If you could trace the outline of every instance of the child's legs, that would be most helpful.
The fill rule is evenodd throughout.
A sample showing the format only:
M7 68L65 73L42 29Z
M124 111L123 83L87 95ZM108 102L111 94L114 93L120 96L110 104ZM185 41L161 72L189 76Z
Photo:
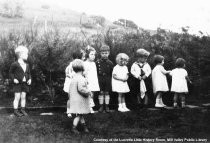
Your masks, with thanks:
M67 104L67 115L70 111L70 99L68 99Z
M138 104L142 104L141 103L142 98L141 100L141 94L139 92L137 95L137 100Z
M122 98L123 94L122 93L118 93L118 104L122 104L123 102Z
M179 102L178 101L179 94L178 93L174 93L174 99L173 97L174 103L175 103Z
M80 121L80 117L81 119L80 115L79 115L75 117L73 121L73 126L75 126L76 127Z
M22 92L21 95L21 107L25 108L26 102L26 92Z
M13 105L14 109L18 109L18 106L21 95L21 93L14 93L15 95L14 102L13 100Z
M182 107L185 107L185 94L183 93L180 94L181 102Z
M156 94L156 99L161 99L162 98L162 94L164 94L160 91L159 90Z
M105 92L101 91L98 98L99 98L99 104L102 105L104 104L104 93Z
M109 91L108 93L107 91L103 94L105 94L105 104L108 105L109 105L110 99Z
M145 92L144 103L146 105L148 105L148 96Z
M85 124L85 121L84 116L81 115L80 118L80 122L81 124Z

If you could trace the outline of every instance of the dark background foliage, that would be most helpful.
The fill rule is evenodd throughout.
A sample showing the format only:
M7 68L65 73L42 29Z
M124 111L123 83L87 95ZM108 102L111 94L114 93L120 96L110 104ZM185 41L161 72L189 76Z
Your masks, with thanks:
M32 29L16 32L12 31L8 34L2 35L0 37L0 48L1 54L0 65L2 80L8 79L8 73L11 63L15 61L14 48L18 45L22 44L27 46L30 50L29 61L31 67L33 79L33 86L36 87L42 85L51 95L52 102L56 96L55 91L62 91L62 88L65 76L64 72L66 67L72 59L71 54L74 50L80 48L84 49L89 44L95 48L98 52L101 45L105 43L111 47L110 59L115 63L115 58L117 54L123 52L129 55L130 59L128 66L129 68L135 60L135 51L140 48L144 48L151 53L148 61L152 68L154 67L153 60L153 56L156 54L162 54L165 58L165 68L168 70L175 68L175 60L180 57L184 58L186 61L186 68L193 83L193 89L192 93L196 96L208 96L210 91L209 85L210 79L210 37L202 35L200 36L190 35L187 30L183 28L183 33L175 33L158 28L155 33L151 34L151 32L144 30L109 29L103 32L87 36L82 33L75 34L69 33L62 34L56 29L43 33L39 33L36 29ZM169 84L170 82L170 76L169 78Z

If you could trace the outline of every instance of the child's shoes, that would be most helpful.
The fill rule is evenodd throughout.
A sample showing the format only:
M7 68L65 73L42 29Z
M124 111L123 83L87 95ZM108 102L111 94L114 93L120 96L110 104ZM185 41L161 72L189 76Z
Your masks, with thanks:
M173 106L174 108L178 108L178 104L176 103L174 103Z
M67 117L70 118L72 117L71 113L67 113Z
M156 102L155 107L161 108L165 106L159 103L157 103Z
M93 109L94 108L90 108L90 112L91 114L95 113Z
M101 113L104 111L104 106L102 105L100 105L100 107L98 111Z
M19 109L14 109L14 115L18 117L20 117L24 115L22 114L17 110Z
M78 131L76 126L73 126L71 131L75 134L80 134L80 132Z
M20 112L21 112L23 116L28 116L28 115L25 110L25 108L21 108Z
M106 113L109 113L110 112L109 107L109 105L105 105L105 109Z
M123 105L122 103L122 109L123 107L124 112L131 111L126 107L125 102Z

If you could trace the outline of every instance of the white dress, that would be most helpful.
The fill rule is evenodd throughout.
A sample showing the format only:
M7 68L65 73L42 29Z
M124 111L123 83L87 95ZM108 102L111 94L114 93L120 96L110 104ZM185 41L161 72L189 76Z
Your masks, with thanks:
M71 80L73 76L75 73L72 68L72 61L67 67L65 70L66 77L65 80L63 90L67 93L69 93L69 89Z
M125 66L121 66L117 65L113 68L112 77L112 91L122 93L126 93L130 91L129 86L128 88L128 83L126 82L122 82L124 81L117 80L113 78L113 74L116 74L117 77L122 78L126 78L126 76L127 76L129 72L128 73L128 68Z
M182 68L177 68L173 70L170 73L170 74L172 77L172 81L171 90L172 92L183 93L187 93L188 91L188 89L186 77L188 74L186 70Z
M88 87L90 91L100 91L98 80L97 71L95 62L85 61L84 64L85 68L85 72L84 72L88 82Z
M168 85L167 81L166 76L164 73L165 71L166 73L166 71L162 65L157 65L152 71L152 76L153 92L155 93L159 91L163 91L164 92L169 91Z

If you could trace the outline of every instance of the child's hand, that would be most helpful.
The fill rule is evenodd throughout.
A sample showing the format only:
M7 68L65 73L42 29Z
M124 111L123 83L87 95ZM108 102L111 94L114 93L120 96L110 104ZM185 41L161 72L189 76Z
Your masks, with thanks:
M27 83L29 85L31 85L31 79L29 79Z
M140 80L142 80L142 77L140 76L137 78Z
M16 79L14 79L14 83L17 84L20 82Z
M144 80L148 77L145 75L141 78Z

